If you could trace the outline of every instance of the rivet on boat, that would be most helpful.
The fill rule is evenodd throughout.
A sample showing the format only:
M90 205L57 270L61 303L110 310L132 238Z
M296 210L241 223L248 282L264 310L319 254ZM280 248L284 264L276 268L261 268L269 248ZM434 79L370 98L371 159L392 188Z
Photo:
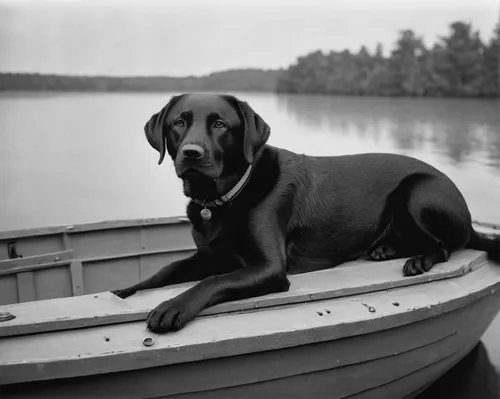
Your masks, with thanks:
M14 319L15 317L15 316L8 312L0 312L0 322L8 321Z
M154 341L153 338L149 337L145 337L142 341L142 344L147 347L150 347L154 345Z
M323 316L323 312L319 311L317 311L317 313L319 316Z
M328 309L325 309L325 311L328 315L329 314L332 312Z
M72 225L68 225L70 226L66 226L66 230L73 230L74 228L74 226Z
M400 303L396 302L391 303L395 306L399 306L399 304Z

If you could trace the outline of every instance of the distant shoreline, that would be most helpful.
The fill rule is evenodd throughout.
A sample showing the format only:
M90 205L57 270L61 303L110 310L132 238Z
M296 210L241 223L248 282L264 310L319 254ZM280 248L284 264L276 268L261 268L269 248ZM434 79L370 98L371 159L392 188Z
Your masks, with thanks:
M203 76L174 77L164 76L140 77L86 76L78 76L51 74L23 73L0 73L0 92L11 91L79 92L154 92L177 91L264 91L275 92L278 78L282 71L278 70L245 69L218 72Z
M469 23L453 22L448 37L441 37L431 48L426 48L421 38L410 30L400 31L395 47L387 58L384 54L382 46L378 45L375 53L370 53L363 45L357 54L349 51L323 53L319 50L297 58L296 62L285 69L269 70L255 68L226 70L202 76L173 77L165 76L137 77L78 76L29 73L0 73L0 92L103 92L182 92L205 91L232 92L265 92L316 95L384 97L443 98L498 98L500 94L499 81L500 47L500 23L496 27L490 40L483 42Z
M25 95L42 96L55 96L65 94L83 95L102 94L160 94L165 93L172 94L190 93L194 92L201 93L219 93L223 94L231 92L238 93L265 93L286 96L300 96L323 97L328 98L333 97L358 98L374 99L378 98L383 99L401 99L424 100L475 100L489 102L498 102L499 97L489 96L443 96L420 96L398 95L370 94L346 94L340 93L336 94L314 93L294 93L280 92L273 90L267 90L233 89L229 90L207 89L208 90L201 89L197 90L110 90L106 91L102 90L0 90L0 97L17 95L21 96Z

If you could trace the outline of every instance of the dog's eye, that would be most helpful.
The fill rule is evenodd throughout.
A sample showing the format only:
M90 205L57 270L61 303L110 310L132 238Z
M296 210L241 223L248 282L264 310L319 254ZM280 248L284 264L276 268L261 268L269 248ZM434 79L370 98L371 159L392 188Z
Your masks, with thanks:
M219 129L227 127L225 126L227 125L223 122L219 120L218 120L214 122L213 127Z
M175 121L174 124L176 126L180 127L184 127L185 123L182 119L179 119Z

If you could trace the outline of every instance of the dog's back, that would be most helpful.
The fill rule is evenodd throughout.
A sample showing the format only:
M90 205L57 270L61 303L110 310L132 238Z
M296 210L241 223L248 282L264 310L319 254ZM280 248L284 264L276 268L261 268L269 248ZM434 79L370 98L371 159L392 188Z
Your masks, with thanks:
M458 197L462 198L461 194L451 181L442 173L433 167L414 158L393 154L363 154L327 157L316 157L301 155L288 151L270 147L277 152L280 168L280 177L278 185L293 187L293 189L283 190L293 193L291 197L293 210L287 229L287 239L288 271L294 273L325 268L359 257L375 240L383 228L384 212L387 212L389 196L406 180L414 176L429 176L440 181L449 189L455 190Z

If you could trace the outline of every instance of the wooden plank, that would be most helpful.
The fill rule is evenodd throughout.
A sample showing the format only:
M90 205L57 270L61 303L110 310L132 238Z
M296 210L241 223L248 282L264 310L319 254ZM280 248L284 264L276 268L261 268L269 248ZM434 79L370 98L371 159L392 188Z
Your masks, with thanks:
M148 278L158 271L163 267L171 263L185 258L189 256L195 252L193 251L188 251L184 252L172 252L150 256L141 257L141 274L140 281Z
M190 248L190 246L186 246L186 248L181 248L177 250L173 250L143 251L106 256L83 258L81 260L86 263L93 263L107 261L113 262L122 259L153 256L161 254L178 254L176 253L184 254L182 257L188 256L194 249ZM22 272L39 270L70 265L70 260L63 261L40 264L24 266L13 267L9 269L3 270L0 269L0 276L4 275L15 274Z
M19 302L27 302L36 301L36 293L33 272L26 272L17 274L17 278L18 292Z
M196 247L191 233L191 225L179 224L177 225L171 225L167 228L164 226L150 226L141 228L141 231L144 236L144 245L150 250L172 249L185 248L193 249Z
M72 290L73 296L79 296L85 294L83 277L83 269L81 261L72 261L70 267L71 278L72 286Z
M13 267L9 269L4 270L0 270L0 276L4 276L32 271L40 270L44 269L55 268L63 266L68 266L71 262L71 260L63 260L65 261L47 263L41 264L21 266Z
M146 240L146 232L145 228L141 228L140 231L140 239L141 251L146 251L148 250L148 246ZM140 281L144 280L143 273L143 269L144 259L141 255L139 258L139 281Z
M57 298L72 297L71 276L69 267L61 267L59 268L51 268L38 271L34 273L35 282L35 286L37 294L37 300L51 300Z
M366 261L354 261L348 266L299 275L290 276L291 286L289 292L272 294L238 301L224 303L203 310L199 315L209 315L300 303L335 298L417 284L460 276L475 268L484 265L486 258L483 252L469 250L453 254L449 262L436 266L429 272L423 275L411 277L403 277L401 270L402 260L397 260L377 263ZM109 312L98 321L102 324L133 321L145 319L150 310L163 301L176 296L191 287L194 283L188 283L157 290L142 291L124 300L129 306L122 314L113 314ZM119 288L137 280L137 265L133 263L126 264L115 262L112 269L104 269L97 264L92 266L86 265L84 281L87 292L98 292L99 290ZM81 325L84 321L78 313L62 314L58 302L50 302L52 320L57 321L53 326L45 316L41 316L46 330L74 328L74 323ZM8 333L10 324L0 324L0 336L11 335L14 331L30 333L32 323L37 324L35 319L24 320L19 318L9 323L17 328ZM82 296L82 304L88 300ZM16 305L12 305L12 310L16 311ZM59 321L64 317L65 324Z
M92 257L113 257L118 254L136 253L141 251L139 237L140 227L114 230L103 230L79 233L71 235L73 249L75 250L74 257L78 259L86 259Z
M106 221L73 225L55 226L27 229L4 231L0 231L0 240L6 240L44 235L49 235L63 233L73 234L71 233L94 231L112 229L119 229L133 227L160 225L183 224L189 224L183 217L163 217L161 218L154 218Z
M47 254L43 254L14 259L4 260L0 260L0 270L7 270L11 268L16 267L31 265L35 265L54 262L59 262L72 259L73 255L73 249L68 249L70 250L61 251Z
M9 276L0 276L0 306L8 304L17 303L19 302L17 284L17 279L15 275Z
M40 379L62 378L161 366L293 347L312 344L383 331L431 318L437 320L446 313L462 308L472 310L466 315L461 315L457 331L461 331L463 323L485 329L500 307L500 270L497 266L489 265L458 279L432 282L432 288L421 285L380 292L253 312L235 313L217 317L200 317L177 333L158 335L147 332L143 323L131 323L33 335L4 338L0 340L0 380L9 383ZM147 348L141 344L144 337L154 338L154 345ZM377 311L372 313L365 307L368 302ZM105 300L95 306L104 312ZM317 311L330 310L320 316ZM485 323L481 321L483 316L488 318Z
M71 249L71 241L70 236L66 233L62 233L63 245L64 249L67 250Z
M376 263L372 261L359 260L347 263L342 267L323 270L321 271L289 276L291 286L288 292L272 294L218 305L203 311L204 315L282 305L287 305L307 301L327 299L383 290L418 284L460 276L484 265L488 261L485 252L466 250L452 254L449 262L437 265L429 272L418 276L406 277L402 275L402 266L405 260L399 259ZM186 283L166 288L139 292L133 296L126 299L134 308L149 311L161 302L177 296L194 285L193 283Z
M43 254L50 254L62 251L64 250L60 237L57 235L48 235L44 236L26 237L11 240L3 241L0 240L0 246L4 246L6 250L9 243L15 244L17 254L25 258L33 256L37 256ZM1 260L11 260L6 256Z
M86 232L72 235L72 245L75 251L74 258L87 259L107 257L115 258L138 255L149 252L171 250L169 251L182 250L191 250L195 248L194 242L190 233L190 228L180 224L176 225L172 224L167 226L157 226L135 227L124 229L105 230ZM141 235L144 237L141 243Z
M0 307L0 312L9 312L17 317L11 321L3 322L0 326L0 336L19 335L30 333L36 334L47 331L47 326L59 329L65 327L70 319L71 328L77 328L93 326L100 324L99 317L105 317L108 319L121 321L120 315L124 312L133 311L127 303L109 292L104 293L74 297L53 299L49 301L39 301L33 302L28 306L20 306L23 304L17 304L7 305Z
M132 285L139 281L139 258L129 258L125 260L117 260L102 262L85 263L85 270L83 278L87 293L90 294L108 291Z

